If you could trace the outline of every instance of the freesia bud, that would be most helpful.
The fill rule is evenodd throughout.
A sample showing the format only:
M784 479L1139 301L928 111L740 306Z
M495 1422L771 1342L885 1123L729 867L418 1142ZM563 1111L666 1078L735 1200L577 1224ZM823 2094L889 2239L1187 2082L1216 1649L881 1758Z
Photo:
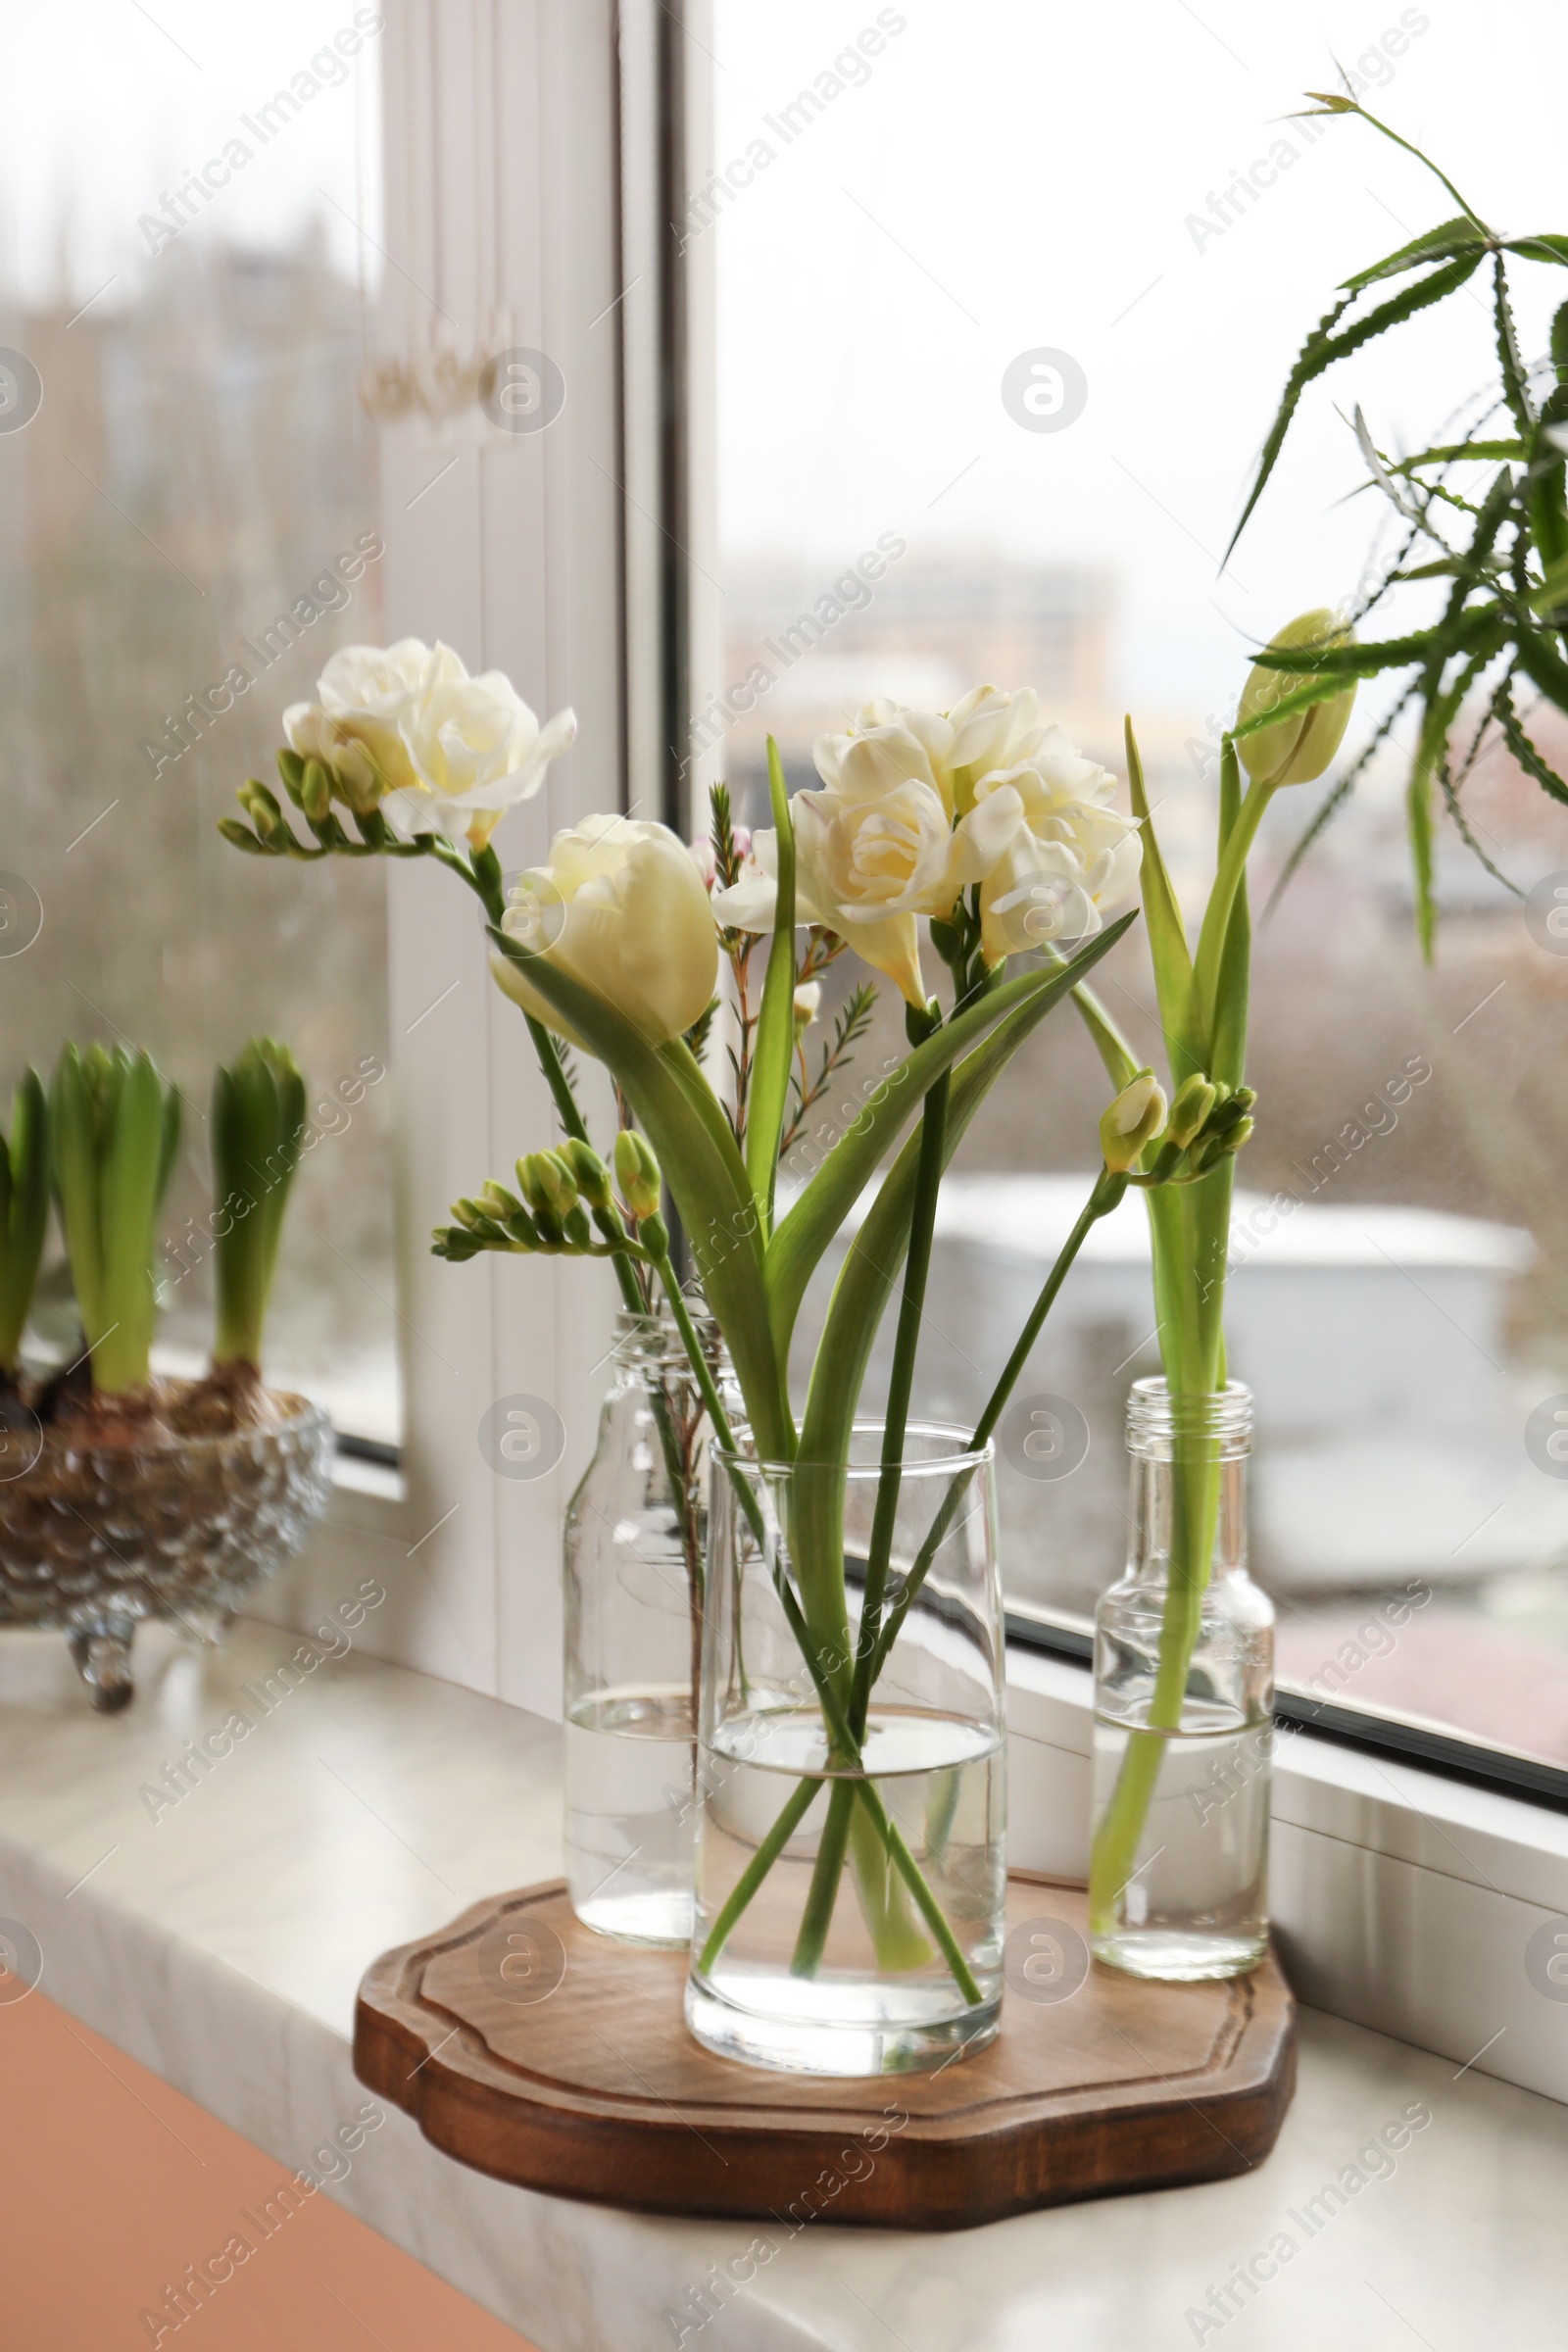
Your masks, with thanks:
M306 816L314 822L319 822L325 818L330 809L330 781L325 769L316 760L308 760L304 765L301 790L301 805Z
M817 1019L820 1007L822 990L820 982L811 981L797 986L794 993L794 1025L797 1039Z
M1241 739L1236 748L1251 780L1280 787L1316 780L1326 771L1344 737L1356 695L1353 679L1336 694ZM1267 652L1339 648L1354 643L1354 633L1335 611L1318 609L1298 616L1272 640ZM1237 727L1263 715L1309 681L1301 673L1268 668L1265 655L1250 671L1238 708Z
M624 1129L617 1135L614 1151L615 1179L622 1199L633 1217L642 1222L658 1215L662 1195L662 1179L658 1161L646 1141L636 1130Z
M535 1151L518 1162L518 1177L527 1202L536 1213L563 1222L577 1203L577 1187L569 1168L555 1152Z
M610 1207L612 1197L610 1174L604 1162L586 1142L573 1137L560 1147L559 1155L568 1167L582 1199L595 1210Z
M1134 1077L1109 1105L1100 1120L1100 1137L1105 1167L1113 1173L1124 1173L1133 1167L1147 1145L1160 1134L1166 1120L1166 1099L1152 1070L1145 1068Z
M1201 1131L1215 1105L1217 1089L1200 1072L1194 1072L1183 1083L1172 1101L1164 1141L1186 1149Z
M236 798L252 819L258 835L265 841L272 840L285 830L279 805L273 795L260 782L253 780L237 789Z
M494 1180L488 1180L478 1198L478 1205L485 1214L501 1222L521 1211L522 1202Z

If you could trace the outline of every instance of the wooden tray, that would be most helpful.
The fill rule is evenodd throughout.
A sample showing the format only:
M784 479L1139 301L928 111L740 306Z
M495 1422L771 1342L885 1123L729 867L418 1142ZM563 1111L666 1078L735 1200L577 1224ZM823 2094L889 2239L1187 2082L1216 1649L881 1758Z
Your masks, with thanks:
M1250 1977L1193 1985L1149 1984L1085 1962L1083 1889L1013 1872L1002 2031L990 2047L936 2071L843 2082L743 2067L709 2054L687 2033L682 2016L685 1953L630 1950L580 1927L560 1881L488 1898L445 1931L383 1955L366 1973L356 2008L355 2066L365 2084L409 2112L435 2146L474 2168L529 2188L655 2212L922 2229L966 2227L1045 2205L1226 2177L1252 2168L1272 2147L1295 2086L1294 2002L1274 1958Z

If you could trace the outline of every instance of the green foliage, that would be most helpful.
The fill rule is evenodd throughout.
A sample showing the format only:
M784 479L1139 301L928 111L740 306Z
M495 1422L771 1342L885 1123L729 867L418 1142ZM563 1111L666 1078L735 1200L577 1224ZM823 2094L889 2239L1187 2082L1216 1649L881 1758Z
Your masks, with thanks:
M172 1087L166 1088L149 1054L94 1044L84 1054L68 1043L57 1064L48 1104L52 1174L95 1392L117 1394L147 1385L156 1307L153 1262L158 1209L170 1175L179 1133L179 1099Z
M216 1364L238 1362L259 1369L264 1320L274 1273L286 1201L297 1167L306 1121L306 1085L288 1047L261 1035L251 1040L230 1066L220 1066L215 1075L211 1113L215 1203Z
M785 780L776 743L770 734L767 740L769 791L777 844L777 893L771 948L764 983L745 1137L746 1165L763 1233L771 1231L779 1147L788 1098L795 1044L794 997L797 980L795 950L796 906L796 860L794 832Z
M29 1310L47 1225L49 1195L48 1113L43 1084L36 1071L29 1068L14 1092L9 1143L0 1137L0 1374L15 1376L20 1346Z
M1343 282L1340 299L1307 337L1293 367L1227 556L1233 551L1271 476L1306 388L1346 358L1466 289L1477 271L1490 262L1496 396L1470 435L1394 461L1376 448L1357 411L1357 430L1371 480L1407 525L1400 547L1365 594L1353 624L1399 585L1442 576L1454 582L1440 621L1426 630L1270 664L1307 677L1302 688L1277 705L1275 717L1333 693L1336 680L1412 670L1399 707L1418 706L1418 737L1406 793L1419 934L1429 958L1434 945L1433 852L1434 784L1473 852L1481 853L1461 809L1447 740L1465 694L1484 687L1488 711L1519 764L1554 798L1568 793L1528 733L1513 697L1521 677L1553 707L1568 713L1568 524L1563 429L1568 423L1568 302L1556 310L1549 360L1534 369L1521 359L1515 332L1506 256L1550 268L1568 268L1568 238L1548 233L1506 238L1492 229L1430 160L1350 98L1323 97L1320 112L1356 116L1433 170L1461 210ZM1346 798L1365 764L1365 754L1332 791L1296 848L1284 880ZM1364 295L1412 270L1421 273L1399 292L1353 316ZM1515 429L1505 438L1483 429L1500 408ZM1476 466L1496 467L1479 492L1468 478ZM1467 469L1462 489L1449 480L1456 466Z

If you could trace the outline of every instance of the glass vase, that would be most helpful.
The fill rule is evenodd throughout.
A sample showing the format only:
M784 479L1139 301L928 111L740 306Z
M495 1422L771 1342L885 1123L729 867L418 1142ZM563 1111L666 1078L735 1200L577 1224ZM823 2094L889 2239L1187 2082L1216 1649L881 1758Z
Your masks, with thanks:
M881 1425L857 1425L847 1467L772 1464L715 1451L711 1475L711 1539L698 1763L697 1913L685 2014L695 2036L711 2050L752 2064L838 2077L865 2077L942 2064L997 2032L1005 1903L1004 1654L992 1452L972 1453L958 1431L912 1425L894 1470L881 1469Z
M564 1526L565 1864L569 1896L579 1920L600 1934L648 1946L685 1946L693 1922L694 1732L702 1641L708 1421L680 1337L667 1311L646 1315L618 1314L595 1454L567 1508Z
M1273 1683L1273 1605L1248 1575L1246 1472L1251 1438L1251 1395L1238 1383L1210 1396L1171 1396L1162 1378L1135 1382L1128 1403L1132 1540L1127 1571L1099 1603L1096 1630L1091 1945L1099 1960L1143 1977L1183 1981L1233 1976L1254 1968L1265 1955Z

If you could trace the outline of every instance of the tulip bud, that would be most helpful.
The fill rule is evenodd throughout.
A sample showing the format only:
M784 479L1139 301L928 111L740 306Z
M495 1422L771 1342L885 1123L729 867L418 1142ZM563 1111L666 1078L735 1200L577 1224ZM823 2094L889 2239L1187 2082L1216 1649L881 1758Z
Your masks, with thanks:
M609 1207L612 1199L609 1169L587 1142L574 1138L566 1141L560 1148L559 1156L566 1163L582 1198L592 1209L601 1210Z
M1184 1081L1173 1099L1163 1140L1182 1149L1187 1148L1201 1131L1216 1103L1216 1088L1200 1072L1195 1072Z
M1323 774L1336 754L1347 729L1356 691L1353 679L1337 694L1240 740L1236 748L1250 779L1275 787L1313 781ZM1268 651L1340 648L1354 643L1354 633L1335 611L1318 609L1298 616L1272 640ZM1309 680L1303 673L1268 668L1265 656L1251 668L1238 708L1237 726L1269 711Z
M658 1216L662 1194L662 1179L658 1162L646 1140L635 1130L623 1128L617 1136L614 1149L615 1179L622 1199L632 1216L641 1222Z
M318 760L310 760L304 765L301 789L301 806L307 817L314 822L320 822L328 815L330 807L330 780L324 767Z
M811 981L797 986L794 993L794 1026L797 1039L815 1021L819 1012L822 993L821 982Z
M1100 1137L1105 1167L1114 1173L1124 1173L1133 1167L1147 1145L1160 1134L1166 1118L1166 1100L1151 1069L1146 1068L1136 1075L1109 1105L1100 1120Z

